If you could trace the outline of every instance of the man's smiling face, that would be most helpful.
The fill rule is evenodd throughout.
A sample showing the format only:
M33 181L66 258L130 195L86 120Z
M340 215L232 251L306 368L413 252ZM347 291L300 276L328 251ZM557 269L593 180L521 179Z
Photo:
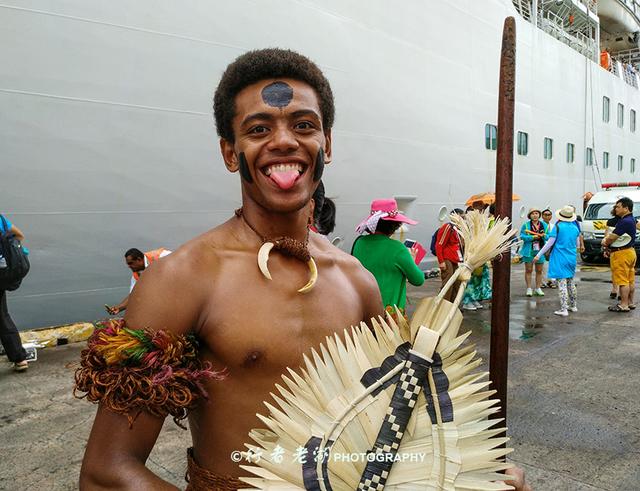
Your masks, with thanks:
M322 128L322 118L316 93L312 87L298 80L285 78L260 81L244 88L235 98L235 113L233 124L235 142L220 140L225 162L230 171L241 171L244 196L270 211L289 212L299 210L308 203L317 185L323 162L328 163L331 157L331 136Z

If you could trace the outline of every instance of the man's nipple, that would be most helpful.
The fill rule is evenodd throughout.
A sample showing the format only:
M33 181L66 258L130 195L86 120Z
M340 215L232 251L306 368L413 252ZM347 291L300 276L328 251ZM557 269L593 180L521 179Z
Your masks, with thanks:
M248 367L252 367L256 365L263 359L263 355L262 351L257 350L253 350L255 351L252 351L247 354L243 363L243 366Z

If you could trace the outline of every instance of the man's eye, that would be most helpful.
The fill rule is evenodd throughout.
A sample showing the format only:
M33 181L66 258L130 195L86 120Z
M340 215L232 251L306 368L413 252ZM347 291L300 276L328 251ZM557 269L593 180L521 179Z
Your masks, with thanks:
M298 129L304 130L308 129L312 129L314 128L313 124L307 121L304 121L296 123L295 128Z
M249 130L249 133L254 134L261 134L267 132L268 130L266 127L258 125L253 127Z

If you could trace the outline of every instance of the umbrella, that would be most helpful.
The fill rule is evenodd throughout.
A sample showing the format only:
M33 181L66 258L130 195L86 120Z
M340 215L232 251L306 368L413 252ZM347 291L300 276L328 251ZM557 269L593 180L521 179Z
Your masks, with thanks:
M485 193L474 194L466 201L465 205L470 207L473 203L480 202L487 205L494 204L496 200L494 192L483 192ZM514 193L512 196L512 200L517 201L521 199L520 196Z

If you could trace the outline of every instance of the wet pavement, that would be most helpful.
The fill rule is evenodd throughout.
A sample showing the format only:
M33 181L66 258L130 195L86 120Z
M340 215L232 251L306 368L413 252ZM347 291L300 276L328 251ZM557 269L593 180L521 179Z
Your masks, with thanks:
M640 313L620 314L608 312L609 273L606 267L583 267L578 276L579 311L563 319L552 314L558 307L557 290L545 290L546 297L525 298L522 266L516 264L512 278L508 418L510 445L514 450L510 459L523 467L534 490L640 490ZM59 490L76 489L81 460L96 406L72 398L71 391L73 370L66 365L77 360L83 343L40 350L38 359L25 374L13 374L8 363L0 365L0 439L3 449L0 470L0 490ZM184 488L185 451L190 441L189 435L168 419L148 462L149 467L166 480ZM470 342L476 343L487 369L490 331L490 308L466 313L462 329L473 329ZM409 288L410 304L437 292L438 278L427 280L421 288Z

